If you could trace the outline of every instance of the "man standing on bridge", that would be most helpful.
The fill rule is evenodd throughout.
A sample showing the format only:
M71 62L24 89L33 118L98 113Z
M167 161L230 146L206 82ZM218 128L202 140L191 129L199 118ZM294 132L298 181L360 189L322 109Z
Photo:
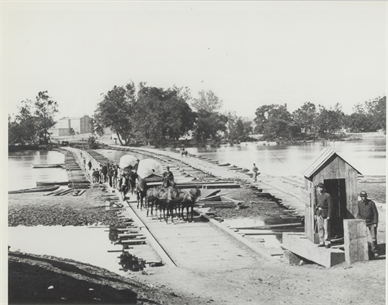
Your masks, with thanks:
M324 247L329 248L331 247L330 230L330 219L332 215L333 211L333 206L331 196L327 193L323 183L318 183L317 188L318 193L317 196L317 204L315 212L315 216L317 220L319 240L320 240L318 247Z
M253 174L254 182L257 182L257 176L260 174L258 169L255 163L253 163Z
M367 198L367 193L363 190L360 194L361 199L358 203L358 212L356 218L360 219L364 219L369 230L372 241L371 245L371 249L374 257L378 257L377 242L377 234L378 216L378 212L375 203L371 200Z

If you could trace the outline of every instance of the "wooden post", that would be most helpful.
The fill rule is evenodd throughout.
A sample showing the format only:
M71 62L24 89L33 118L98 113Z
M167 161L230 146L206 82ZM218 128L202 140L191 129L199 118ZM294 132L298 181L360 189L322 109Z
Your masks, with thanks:
M344 235L345 257L345 262L349 265L355 262L360 261L369 261L368 251L367 234L367 229L365 220L359 219L346 219L343 221L344 225Z

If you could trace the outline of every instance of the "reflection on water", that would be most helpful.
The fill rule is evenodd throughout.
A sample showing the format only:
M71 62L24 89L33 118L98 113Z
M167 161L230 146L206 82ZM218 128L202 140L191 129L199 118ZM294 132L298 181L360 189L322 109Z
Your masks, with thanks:
M386 175L386 139L384 135L380 135L376 137L364 137L362 141L331 141L300 144L301 145L264 145L266 142L250 143L243 143L233 146L225 145L215 148L186 148L192 154L207 156L222 163L227 162L250 170L255 162L260 171L269 175L300 176L309 165L319 156L322 149L330 148L337 152L344 159L364 175Z
M26 188L36 187L36 181L42 181L46 182L51 181L67 181L67 177L66 170L59 168L32 168L32 164L53 164L64 163L64 154L54 151L25 151L21 152L10 152L8 156L8 191Z
M8 228L8 245L11 246L11 251L19 250L23 252L41 255L51 255L63 258L67 258L86 263L103 268L122 275L127 274L121 268L120 261L116 252L107 252L108 249L121 251L123 246L119 245L115 246L109 239L108 234L103 228L91 228L79 226L49 226L51 227L39 226L30 227L22 226Z
M308 143L297 145L268 145L264 142L250 143L243 143L233 146L225 145L215 148L198 148L190 147L186 150L191 154L206 156L222 163L226 162L243 168L252 169L253 163L256 163L260 171L269 175L294 176L300 176L308 167L320 154L323 149L330 148L337 152L344 159L364 175L386 175L386 138L382 133L374 136L368 135L364 135L363 141L331 141ZM98 152L115 162L119 161L120 157L127 154L131 154L140 159L148 158L136 153L121 151L98 150Z

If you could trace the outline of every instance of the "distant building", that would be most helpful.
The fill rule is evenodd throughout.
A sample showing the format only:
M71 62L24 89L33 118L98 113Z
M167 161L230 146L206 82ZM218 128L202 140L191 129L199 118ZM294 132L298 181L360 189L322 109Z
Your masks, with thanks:
M92 133L94 132L93 119L90 117L86 115L81 118L80 119L80 132L81 134L88 133Z
M77 134L93 133L94 131L93 123L93 119L87 115L82 116L84 117L65 117L60 119L53 128L48 131L54 136L68 136L72 135L71 129L73 129L74 133Z

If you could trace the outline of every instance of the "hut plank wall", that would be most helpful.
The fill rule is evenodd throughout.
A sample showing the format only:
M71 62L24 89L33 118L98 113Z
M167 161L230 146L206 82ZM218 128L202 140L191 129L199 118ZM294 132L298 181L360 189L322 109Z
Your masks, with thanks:
M357 211L358 193L357 176L357 172L348 164L337 157L332 160L319 172L313 177L313 182L315 185L328 179L345 179L346 195L346 200L347 218L354 218Z
M306 205L305 222L305 232L308 239L314 242L314 217L316 197L315 185L326 180L333 179L345 179L346 205L346 214L345 218L350 219L354 219L357 212L358 192L358 188L357 171L351 166L339 157L335 155L325 162L325 163L311 178L311 180L306 178L305 183L306 190L310 193L310 204Z

